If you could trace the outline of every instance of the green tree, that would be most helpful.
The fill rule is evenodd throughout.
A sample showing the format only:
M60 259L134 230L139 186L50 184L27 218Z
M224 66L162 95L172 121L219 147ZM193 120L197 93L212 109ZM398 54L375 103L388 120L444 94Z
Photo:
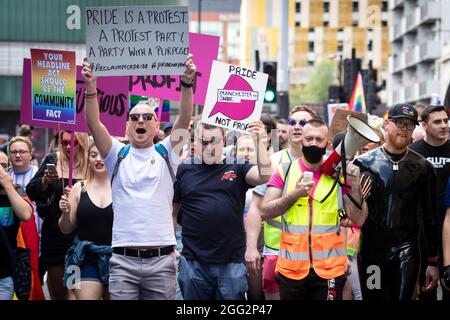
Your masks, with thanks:
M328 60L325 60L316 65L315 69L308 82L303 89L298 93L293 93L293 100L299 100L299 102L309 103L318 102L326 102L328 99L328 87L335 83L335 73L336 67L334 63Z

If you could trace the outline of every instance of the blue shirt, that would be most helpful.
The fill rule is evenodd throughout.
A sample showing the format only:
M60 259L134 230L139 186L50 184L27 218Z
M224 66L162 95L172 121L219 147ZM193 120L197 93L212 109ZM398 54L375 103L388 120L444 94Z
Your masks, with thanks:
M203 164L181 164L178 169L176 181L174 187L174 203L181 203L179 215L181 215L183 254L188 260L196 260L202 263L218 263L243 262L245 249L245 234L243 216L246 192L250 187L244 178L253 165L247 162L239 164L233 159L226 159L224 163L211 165Z

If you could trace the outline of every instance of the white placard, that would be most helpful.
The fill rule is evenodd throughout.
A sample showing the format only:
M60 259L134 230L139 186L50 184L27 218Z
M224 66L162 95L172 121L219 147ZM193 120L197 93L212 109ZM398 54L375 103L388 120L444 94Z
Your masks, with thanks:
M201 122L243 132L246 132L251 122L260 120L268 77L267 74L238 66L228 64L218 61L213 61L204 108Z
M189 51L189 42L188 25L189 19L187 6L149 6L145 7L87 7L85 12L86 22L86 50L89 61L92 65L94 74L98 76L141 75L175 75L184 73L184 64Z

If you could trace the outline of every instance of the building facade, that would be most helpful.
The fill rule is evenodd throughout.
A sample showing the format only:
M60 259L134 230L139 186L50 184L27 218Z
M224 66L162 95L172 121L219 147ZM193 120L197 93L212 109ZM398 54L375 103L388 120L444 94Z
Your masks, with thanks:
M388 1L382 0L289 0L289 80L291 86L301 86L305 84L312 72L314 65L322 60L327 59L337 61L351 57L352 48L356 48L356 57L363 59L363 68L367 68L368 62L372 61L373 68L379 71L378 82L388 78L388 58L390 54L388 8ZM278 40L280 21L280 1L270 0L242 0L241 17L248 17L241 20L241 64L246 65L255 65L254 51L258 49L262 60L278 60Z
M389 104L404 103L418 103L427 104L438 101L432 97L438 97L442 100L450 80L450 1L446 0L390 0L390 7L393 23L390 38L392 45L392 55L390 59L389 67L391 76L390 80L392 89L389 98Z

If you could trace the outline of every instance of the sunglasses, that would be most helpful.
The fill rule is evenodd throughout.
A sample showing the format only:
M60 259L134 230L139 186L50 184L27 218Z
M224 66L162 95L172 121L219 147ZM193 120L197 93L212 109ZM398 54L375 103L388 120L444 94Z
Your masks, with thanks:
M144 121L151 121L155 116L151 113L144 113L140 114L136 113L135 114L131 114L129 115L129 119L134 122L135 122L139 121L141 116Z
M308 121L309 120L303 119L302 119L298 121L292 118L289 118L288 121L288 125L292 127L296 126L298 124L303 127Z
M66 147L70 145L70 140L61 140L61 145L64 147ZM79 144L77 140L75 140L74 145L74 146L78 146L78 144Z
M200 139L202 146L208 146L209 144L216 145L220 143L222 141L219 139L216 140L213 136L211 139L212 140L208 140Z

